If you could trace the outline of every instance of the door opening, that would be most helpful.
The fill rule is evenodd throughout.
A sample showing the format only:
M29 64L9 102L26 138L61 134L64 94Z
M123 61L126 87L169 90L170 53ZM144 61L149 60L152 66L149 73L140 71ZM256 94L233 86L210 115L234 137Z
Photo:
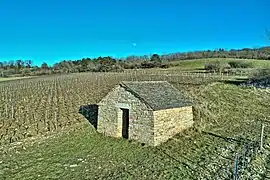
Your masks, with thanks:
M122 113L122 137L128 139L129 135L129 109L122 109L121 107Z

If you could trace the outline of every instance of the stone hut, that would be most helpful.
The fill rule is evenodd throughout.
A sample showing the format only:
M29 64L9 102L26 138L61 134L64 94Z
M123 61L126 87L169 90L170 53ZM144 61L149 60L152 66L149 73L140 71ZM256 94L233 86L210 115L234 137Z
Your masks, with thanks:
M136 140L151 146L155 146L167 141L171 137L185 129L189 128L193 126L193 112L191 104L178 90L169 83L165 81L134 81L132 82L122 82L113 89L98 103L99 109L97 131L108 136L119 137Z

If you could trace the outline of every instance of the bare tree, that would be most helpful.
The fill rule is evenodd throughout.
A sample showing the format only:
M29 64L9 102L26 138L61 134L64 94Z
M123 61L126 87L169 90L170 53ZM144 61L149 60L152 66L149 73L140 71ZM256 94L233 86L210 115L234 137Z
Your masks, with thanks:
M31 68L33 64L33 61L31 60L25 60L25 63L24 61L26 68Z

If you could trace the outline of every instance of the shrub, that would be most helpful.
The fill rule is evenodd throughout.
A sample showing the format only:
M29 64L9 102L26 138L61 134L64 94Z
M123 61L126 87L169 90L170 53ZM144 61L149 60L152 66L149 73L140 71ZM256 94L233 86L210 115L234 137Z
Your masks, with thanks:
M118 64L114 65L105 65L99 64L92 69L91 70L91 71L96 72L123 72L123 68L119 65Z
M270 78L270 69L260 69L254 73L251 78L252 79L259 79L263 78L268 77Z
M169 68L171 66L168 64L162 64L161 63L160 68Z
M231 68L252 68L253 66L253 64L249 62L241 61L231 61L227 64L229 64Z
M229 68L229 65L227 64L222 63L219 61L214 61L216 62L212 62L205 64L205 70L209 71L210 72L223 72L224 70Z
M139 65L135 63L126 62L122 62L121 64L120 62L120 66L125 69L137 69Z
M30 76L31 74L31 70L29 69L23 69L22 72L22 76Z
M154 68L160 66L155 63L156 62L151 62L145 61L141 63L140 68Z
M259 88L270 88L270 69L261 69L259 70L250 77L250 80L243 84L245 86L251 86Z

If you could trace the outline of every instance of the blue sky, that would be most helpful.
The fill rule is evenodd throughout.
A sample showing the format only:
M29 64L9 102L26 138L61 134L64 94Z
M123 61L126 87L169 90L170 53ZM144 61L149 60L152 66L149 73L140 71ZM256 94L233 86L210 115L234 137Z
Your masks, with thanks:
M117 57L121 57L129 55L140 55L158 53L167 53L209 49L222 48L233 48L256 47L268 45L270 41L268 41L265 35L265 28L270 28L270 11L266 11L270 6L270 0L228 0L224 1L212 0L205 1L197 0L100 0L0 0L0 61L22 59L32 59L36 64L40 64L45 61L51 64L61 60L78 59L85 57L112 56ZM136 46L131 44L136 43Z

